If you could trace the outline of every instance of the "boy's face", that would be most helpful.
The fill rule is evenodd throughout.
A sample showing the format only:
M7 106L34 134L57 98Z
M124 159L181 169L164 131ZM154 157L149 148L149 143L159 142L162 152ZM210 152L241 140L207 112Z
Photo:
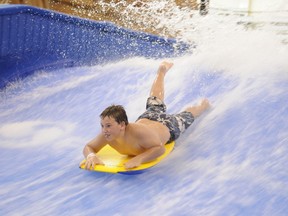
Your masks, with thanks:
M120 124L116 122L114 118L112 116L111 118L106 116L102 119L101 120L102 133L107 141L111 141L114 140L120 136L122 131L124 131L125 127L125 123L124 122L120 123Z

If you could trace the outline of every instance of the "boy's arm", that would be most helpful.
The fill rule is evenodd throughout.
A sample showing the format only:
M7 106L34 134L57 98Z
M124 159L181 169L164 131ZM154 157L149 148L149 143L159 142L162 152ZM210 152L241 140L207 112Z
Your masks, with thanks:
M165 153L165 147L161 144L151 147L144 152L134 157L124 164L126 169L131 169L137 167L143 163L146 163L151 161L154 160L160 156Z
M128 161L124 164L126 169L129 169L134 168L139 166L140 164L149 162L153 160L154 160L160 156L165 153L165 149L164 145L160 139L159 135L155 133L151 133L151 131L143 130L144 129L140 126L136 132L139 140L139 145L144 149L145 149L142 153L134 157Z
M85 164L85 169L93 169L95 165L99 164L104 165L104 163L97 157L96 153L98 152L106 145L106 141L102 134L100 134L97 136L87 144L85 146L83 150L83 154L86 159ZM80 166L82 165L84 164L80 164Z

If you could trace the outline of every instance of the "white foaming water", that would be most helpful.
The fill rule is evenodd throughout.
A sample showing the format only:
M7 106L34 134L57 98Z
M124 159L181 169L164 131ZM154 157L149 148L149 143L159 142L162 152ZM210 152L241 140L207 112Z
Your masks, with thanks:
M50 72L42 72L13 84L1 91L0 116L0 161L1 196L0 215L176 215L285 215L288 211L287 207L288 181L287 171L288 91L288 73L286 36L277 34L287 30L287 25L281 26L279 30L270 30L269 26L273 27L269 20L288 23L287 15L277 19L273 17L265 17L266 28L246 29L247 25L239 22L259 21L259 17L246 17L234 15L224 16L212 11L204 18L195 13L188 19L188 10L172 6L170 12L173 16L168 17L169 8L158 25L175 32L185 41L194 41L197 45L192 55L171 59L175 64L166 77L166 101L169 112L176 112L189 105L196 103L201 97L207 97L212 103L211 109L196 121L177 142L177 147L167 159L146 173L136 176L110 175L85 172L76 168L82 159L82 150L85 144L100 131L99 115L104 108L113 103L125 105L130 121L134 121L144 111L146 99L159 64L162 60L135 58L102 66L74 68ZM155 8L150 5L146 11L151 17Z

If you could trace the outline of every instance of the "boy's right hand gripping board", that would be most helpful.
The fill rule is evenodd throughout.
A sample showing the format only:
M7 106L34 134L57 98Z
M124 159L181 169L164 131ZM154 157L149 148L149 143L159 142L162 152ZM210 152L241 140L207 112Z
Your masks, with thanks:
M142 164L136 168L130 169L127 170L124 165L128 160L132 158L131 156L123 155L119 153L111 147L107 145L98 152L97 155L103 162L106 165L96 165L93 170L89 170L91 171L100 172L112 173L117 174L117 173L126 174L138 174L143 172L147 169L157 164L162 160L167 157L174 148L175 142L172 142L165 145L165 153L156 159L150 162ZM81 164L80 169L84 169L86 160L85 159L79 164Z

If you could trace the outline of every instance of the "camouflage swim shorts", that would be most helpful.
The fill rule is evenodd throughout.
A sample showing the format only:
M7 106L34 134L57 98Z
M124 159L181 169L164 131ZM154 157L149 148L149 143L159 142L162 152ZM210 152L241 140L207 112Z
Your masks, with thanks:
M194 119L193 115L189 112L185 111L181 112L178 114L167 114L166 111L166 106L163 101L158 98L154 96L152 96L147 99L146 108L146 110L143 114L139 116L137 120L145 118L150 120L159 122L168 127L168 128L170 132L170 138L168 142L166 143L176 140L180 135L182 133L193 123Z

